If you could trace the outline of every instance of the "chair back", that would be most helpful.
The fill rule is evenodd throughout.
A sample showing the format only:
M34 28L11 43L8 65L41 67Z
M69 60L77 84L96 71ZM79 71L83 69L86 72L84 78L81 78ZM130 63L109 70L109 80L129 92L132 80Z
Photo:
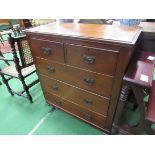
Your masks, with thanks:
M31 54L30 48L27 39L26 41L26 37L24 38L19 40L19 42L17 42L19 51L19 54L21 58L21 62L23 67L26 67L33 64L33 58Z
M29 66L33 64L34 64L30 49L29 44L28 44L26 36L16 37L12 37L10 33L8 39L8 40L11 46L13 55L14 57L15 64L19 66L20 68L24 68ZM17 51L19 51L19 55L18 53L17 55ZM21 58L18 58L18 54L20 57Z

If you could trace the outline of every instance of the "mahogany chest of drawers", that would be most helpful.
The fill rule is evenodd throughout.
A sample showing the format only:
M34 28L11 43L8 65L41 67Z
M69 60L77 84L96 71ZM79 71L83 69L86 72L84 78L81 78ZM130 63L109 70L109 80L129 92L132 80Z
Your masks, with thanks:
M69 24L52 23L50 24L26 30L28 40L34 59L38 74L47 103L68 113L100 129L110 133L119 94L122 78L133 53L137 40L141 32L138 28L132 28L124 26L101 25L91 24L79 24L75 23Z

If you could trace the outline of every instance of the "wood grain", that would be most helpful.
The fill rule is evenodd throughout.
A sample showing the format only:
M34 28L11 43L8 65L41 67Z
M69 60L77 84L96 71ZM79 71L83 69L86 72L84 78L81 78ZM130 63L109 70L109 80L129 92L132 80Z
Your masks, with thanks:
M84 91L80 89L67 84L45 76L41 75L41 80L42 84L45 89L45 91L49 92L53 94L55 94L63 98L75 103L84 107L88 109L90 109L105 116L107 115L108 108L109 104L109 99L98 96L89 92ZM85 100L88 100L92 102L93 103L86 103Z
M36 58L36 64L38 67L38 72L49 77L54 78L59 80L84 89L91 91L95 93L109 98L111 94L111 92L113 81L113 77L109 76L104 76L106 75L99 74L85 70L77 68L64 64L52 61L46 60L47 59ZM92 80L92 83L88 83L90 82L85 80L87 79L94 80L94 83Z
M95 72L102 73L108 75L113 75L115 74L116 62L119 51L115 51L106 49L101 49L93 47L89 47L85 46L75 45L68 44L64 47L66 47L67 57L67 64L81 68L84 68ZM92 60L93 62L89 61Z
M45 93L46 98L48 102L57 108L63 109L65 111L83 120L84 121L85 121L90 124L92 124L102 129L104 128L106 117L98 114L87 109L78 105L61 98L55 95L49 93Z
M135 27L123 26L124 25L119 26L109 25L91 24L87 24L71 23L64 23L66 24L58 23L52 23L50 24L41 26L26 30L30 33L46 34L50 34L58 36L62 36L66 37L68 36L76 38L89 38L93 40L100 40L116 42L120 42L130 44L135 44L135 39L136 41L137 37L136 35L140 32L140 28Z
M31 45L31 50L35 53L33 54L37 57L45 58L46 59L50 59L61 62L64 62L64 53L63 44L60 42L50 41L39 39L33 38L30 40L34 43L32 44Z
M61 99L78 105L79 110L86 109L103 116L107 116L104 123L103 121L104 126L100 125L96 122L92 123L94 126L99 127L105 131L111 132L112 123L113 121L121 86L122 80L126 70L129 63L132 58L135 48L136 50L137 41L141 33L141 29L125 26L102 25L92 24L76 24L72 23L68 24L52 23L54 24L50 24L30 29L26 31L28 40L31 48L34 59L41 84L46 98L48 103L52 104L54 103L47 99L46 92L50 93L57 96ZM46 45L51 46L53 42L60 43L55 45L54 49L56 49L53 57L49 56L38 55L39 51L35 49L40 48L40 44L44 45L44 41L48 41ZM84 119L80 116L77 116L76 111L72 110L72 104L70 104L70 112L61 107L54 104L57 107L81 119ZM85 85L81 80L86 77L91 81L95 80L95 82L90 86ZM87 106L83 104L83 97L86 97L88 103L93 103L89 100L92 99L94 104ZM55 91L51 89L50 84L54 85ZM55 84L59 85L58 91L56 91L57 88ZM33 39L42 40L39 42L37 42ZM50 73L46 70L51 70ZM54 67L55 71L53 72L53 68ZM34 49L33 46L37 46Z

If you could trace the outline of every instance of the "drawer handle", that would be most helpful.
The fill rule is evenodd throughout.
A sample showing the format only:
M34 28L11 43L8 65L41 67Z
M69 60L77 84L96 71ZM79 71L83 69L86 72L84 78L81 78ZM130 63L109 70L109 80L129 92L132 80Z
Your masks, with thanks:
M92 105L93 103L93 101L89 99L83 99L84 103L88 105Z
M58 91L59 86L57 85L53 85L52 88L54 91Z
M48 66L47 69L49 73L51 73L55 72L55 68L51 66Z
M95 80L90 78L84 78L83 81L90 85L94 84L95 82Z
M64 104L60 101L56 100L53 101L60 106L62 106Z
M90 114L83 112L82 114L85 119L90 120L92 119L92 116Z
M95 62L95 56L89 56L84 54L83 56L83 60L85 63L92 64Z
M42 50L43 54L48 55L52 52L51 48L48 48L42 47Z

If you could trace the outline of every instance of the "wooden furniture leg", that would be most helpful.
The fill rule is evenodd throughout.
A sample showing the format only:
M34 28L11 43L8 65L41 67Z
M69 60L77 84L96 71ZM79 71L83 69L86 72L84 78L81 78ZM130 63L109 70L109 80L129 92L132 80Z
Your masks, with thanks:
M146 108L144 100L145 95L143 89L144 88L138 87L135 85L130 86L132 87L132 90L135 95L136 100L139 108L140 116L140 120L138 124L133 126L132 125L130 129L129 129L131 133L136 134L138 134L140 130L140 129L144 128L145 118L146 112Z
M119 132L120 118L122 114L123 109L128 97L130 89L128 85L127 84L123 84L121 91L119 100L115 115L114 122L112 126L112 134L115 134Z
M139 108L140 118L139 122L135 125L129 125L125 127L122 127L121 130L122 133L133 134L139 134L139 133L142 129L148 129L146 130L148 134L152 133L149 128L147 128L147 125L151 126L146 122L145 118L146 114L146 106L144 100L144 98L146 94L144 92L143 88L135 85L133 85L135 84L131 85L131 88L135 96L137 104Z
M13 96L14 95L11 88L10 87L8 83L8 82L10 79L11 78L7 79L5 78L3 74L1 74L2 79L7 88L9 93Z

